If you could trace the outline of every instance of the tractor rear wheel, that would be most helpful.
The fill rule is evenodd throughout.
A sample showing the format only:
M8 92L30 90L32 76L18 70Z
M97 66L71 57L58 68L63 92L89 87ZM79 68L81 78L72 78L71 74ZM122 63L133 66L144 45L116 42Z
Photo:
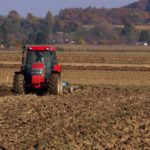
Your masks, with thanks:
M17 94L24 94L25 90L24 85L24 75L18 72L16 72L14 76L13 87L14 92Z
M55 95L63 95L63 90L62 79L61 74L57 73L52 73L49 78L48 85L48 92Z

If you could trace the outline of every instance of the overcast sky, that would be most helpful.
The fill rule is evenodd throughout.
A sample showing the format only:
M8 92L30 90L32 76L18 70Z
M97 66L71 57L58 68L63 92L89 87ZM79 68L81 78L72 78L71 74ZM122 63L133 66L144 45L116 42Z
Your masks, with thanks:
M80 7L84 8L89 6L99 8L103 7L108 8L114 8L129 4L130 3L137 1L139 0L0 0L0 15L6 15L12 10L16 10L20 15L21 16L26 17L28 12L33 13L34 16L43 17L45 17L47 12L50 10L51 11L53 15L57 15L61 9L69 8L73 8Z

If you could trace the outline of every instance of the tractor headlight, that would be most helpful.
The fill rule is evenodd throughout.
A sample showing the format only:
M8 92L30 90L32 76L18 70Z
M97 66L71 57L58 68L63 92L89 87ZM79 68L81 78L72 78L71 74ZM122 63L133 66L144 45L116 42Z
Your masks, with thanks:
M37 68L32 68L31 74L34 75L43 75L43 69Z

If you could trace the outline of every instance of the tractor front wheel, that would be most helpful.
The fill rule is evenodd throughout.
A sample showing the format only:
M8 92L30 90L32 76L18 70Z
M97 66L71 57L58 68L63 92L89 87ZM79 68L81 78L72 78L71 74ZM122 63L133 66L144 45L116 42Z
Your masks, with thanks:
M63 94L63 90L62 79L61 74L57 73L52 73L49 78L48 85L48 92L55 95L62 95Z
M24 75L18 72L16 72L14 76L13 87L14 92L17 94L24 94L25 90L24 85Z

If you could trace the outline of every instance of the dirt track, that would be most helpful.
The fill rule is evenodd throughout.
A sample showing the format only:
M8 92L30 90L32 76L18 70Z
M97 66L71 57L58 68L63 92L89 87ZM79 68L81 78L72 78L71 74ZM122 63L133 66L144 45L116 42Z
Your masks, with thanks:
M73 94L66 94L60 97L51 95L47 96L25 95L27 96L9 96L0 98L0 148L3 149L65 149L146 149L150 148L150 110L149 112L150 104L150 89L130 89L108 88L85 86L76 89Z

